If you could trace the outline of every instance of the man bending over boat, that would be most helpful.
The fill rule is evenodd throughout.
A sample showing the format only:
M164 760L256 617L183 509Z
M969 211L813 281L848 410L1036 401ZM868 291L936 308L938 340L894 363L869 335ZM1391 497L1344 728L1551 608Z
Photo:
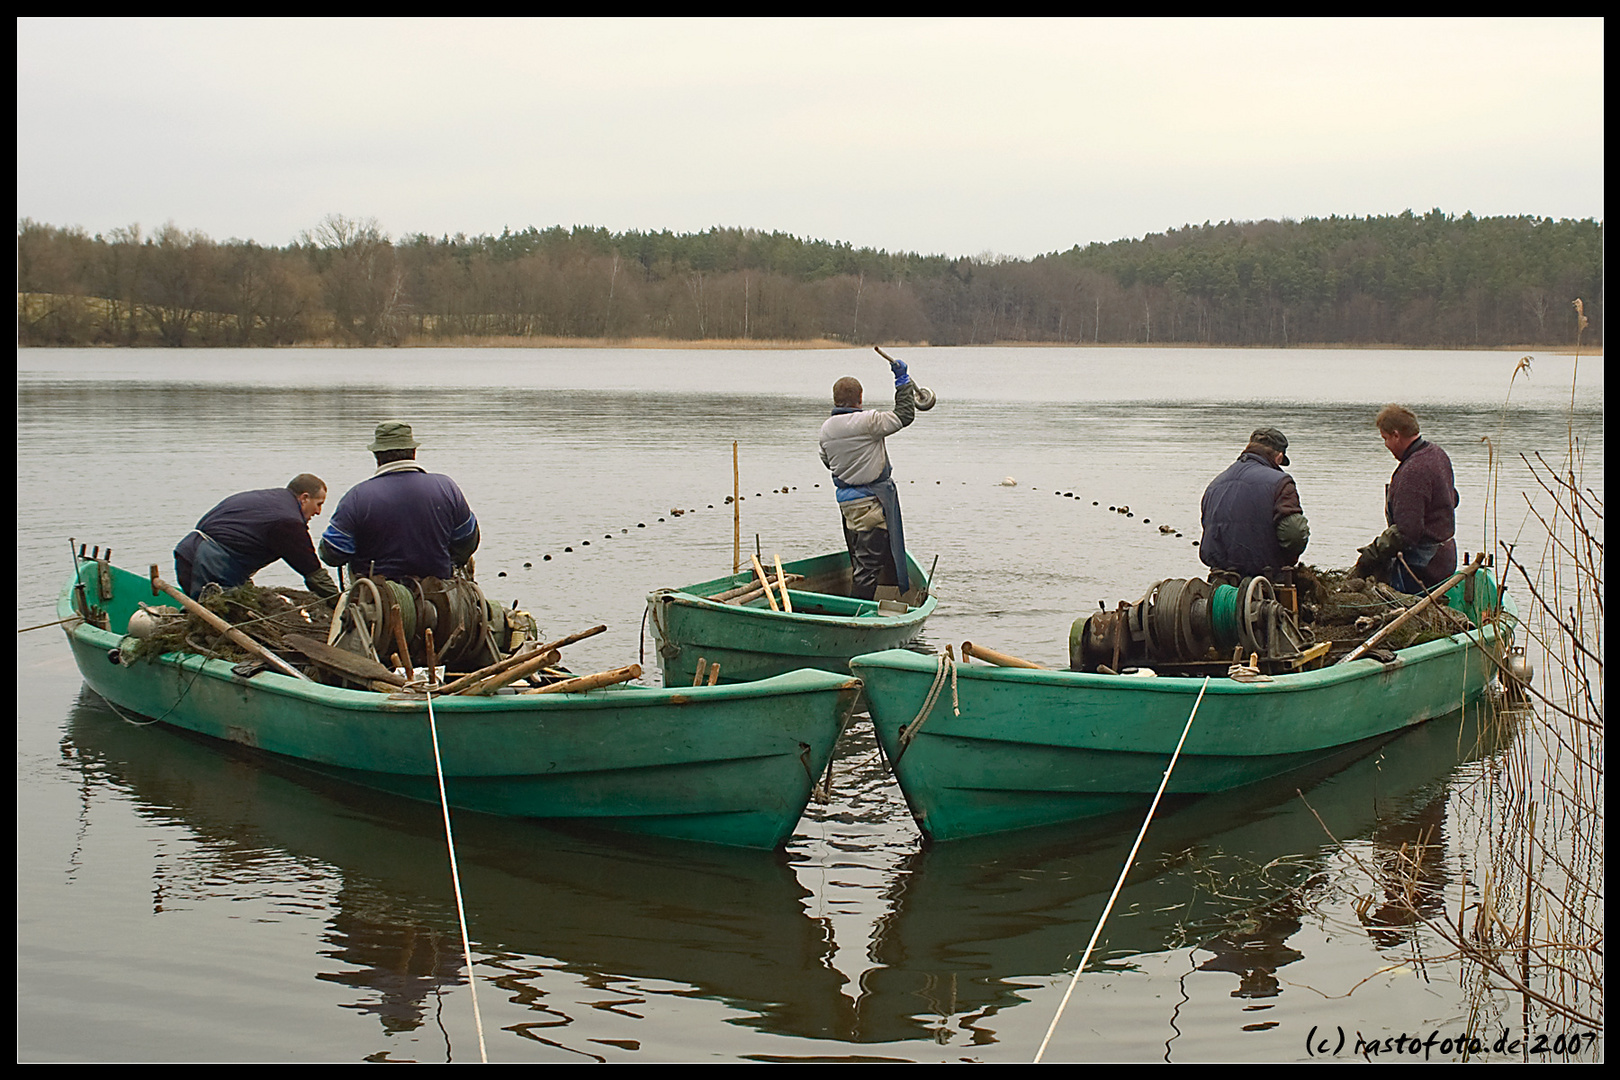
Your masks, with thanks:
M285 488L263 489L230 495L209 511L174 549L176 573L181 589L195 599L209 583L228 589L247 583L254 573L280 558L303 577L307 589L324 599L337 595L337 587L318 559L308 531L308 522L321 512L327 493L325 482L311 474L299 474Z
M1241 577L1264 576L1281 581L1298 561L1309 541L1309 525L1302 508L1294 479L1282 469L1289 464L1287 438L1275 427L1256 428L1238 459L1208 484L1201 503L1202 534L1198 555L1208 567Z
M374 453L377 468L373 476L350 489L342 498L320 542L320 558L331 566L349 565L357 576L379 574L395 580L407 577L450 579L454 568L465 564L480 544L478 523L459 487L448 476L427 473L414 459L420 443L414 439L411 424L389 420L376 426L374 440L367 448Z
M919 402L905 362L888 358L896 383L894 411L867 411L862 409L863 387L854 377L842 377L834 383L832 416L819 429L821 460L831 470L853 573L852 597L872 600L879 585L895 585L902 595L910 590L899 500L884 439L912 423ZM932 403L931 394L923 403L924 409Z
M1358 576L1378 576L1400 592L1417 594L1442 582L1456 571L1455 512L1460 500L1455 488L1453 467L1445 451L1421 437L1417 417L1406 407L1391 403L1379 412L1374 422L1385 445L1399 463L1386 489L1386 529L1368 545L1359 549L1360 557L1353 572Z

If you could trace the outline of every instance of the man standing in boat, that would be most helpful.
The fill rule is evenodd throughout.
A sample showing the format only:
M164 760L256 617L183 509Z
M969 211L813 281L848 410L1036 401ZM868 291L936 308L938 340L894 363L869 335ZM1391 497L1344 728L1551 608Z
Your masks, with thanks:
M319 564L308 530L308 522L321 512L326 496L325 482L311 474L299 474L283 488L253 490L231 495L212 508L173 550L179 587L195 600L209 583L228 589L247 583L257 571L280 558L303 577L307 589L324 599L336 596L337 589L328 572Z
M1456 571L1455 511L1460 502L1449 457L1440 447L1422 438L1416 415L1404 406L1389 404L1379 412L1374 422L1387 449L1399 463L1386 489L1386 529L1368 545L1358 549L1360 555L1354 573L1358 576L1378 576L1400 592L1416 594L1440 583Z
M350 565L356 575L380 574L392 579L408 577L450 579L454 568L465 564L480 544L478 523L459 487L447 476L427 473L414 459L420 443L414 439L411 424L389 420L376 426L374 440L367 448L374 453L377 468L373 476L350 489L342 498L320 542L320 559L332 566Z
M852 597L872 600L879 586L894 585L902 595L910 590L900 506L885 443L886 438L914 422L916 409L932 407L932 394L913 385L906 364L878 351L889 363L896 383L894 411L867 411L862 408L863 388L857 378L843 377L834 382L832 414L820 428L819 441L822 462L831 470L853 573Z
M1201 503L1202 537L1199 544L1199 557L1209 567L1241 577L1264 576L1291 584L1290 570L1297 562L1309 542L1309 525L1302 508L1294 479L1282 469L1289 464L1287 438L1275 427L1256 428L1238 459L1208 484Z

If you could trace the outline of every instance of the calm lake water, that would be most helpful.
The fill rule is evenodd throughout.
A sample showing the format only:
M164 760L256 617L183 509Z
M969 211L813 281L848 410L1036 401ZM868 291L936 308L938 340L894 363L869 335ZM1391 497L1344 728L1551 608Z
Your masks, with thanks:
M731 572L732 441L740 443L743 543L787 560L842 548L836 509L814 442L836 377L857 375L872 405L889 400L888 366L871 351L426 350L27 351L18 361L18 627L47 621L71 568L68 537L109 548L125 567L172 566L172 546L223 495L316 472L338 497L372 470L365 444L379 419L413 421L425 466L456 478L483 525L477 575L493 598L532 610L552 637L605 622L610 632L569 648L575 670L603 670L642 658L645 593ZM490 1061L1030 1061L1141 824L1134 820L924 849L864 721L840 745L831 803L813 807L780 855L598 836L459 814L455 833ZM18 635L18 1055L21 1060L477 1061L478 1048L438 810L327 783L288 766L117 717L85 687L58 630ZM937 554L937 609L925 644L970 640L1048 664L1065 664L1068 624L1100 601L1136 600L1155 579L1197 576L1198 497L1260 424L1284 430L1312 536L1307 562L1343 567L1382 526L1382 491L1394 464L1370 425L1385 401L1406 402L1457 466L1459 550L1479 551L1488 531L1538 544L1512 472L1494 520L1486 521L1488 447L1561 459L1572 429L1586 451L1586 482L1603 494L1602 358L1582 361L1571 412L1572 359L1541 353L1508 389L1518 353L957 348L902 351L940 405L889 442L911 547L926 568ZM1446 950L1382 908L1384 890L1328 839L1296 788L1351 852L1372 865L1431 827L1443 848L1434 893L1454 892L1477 826L1469 800L1500 744L1459 713L1302 776L1162 811L1047 1053L1048 1061L1286 1061L1312 1058L1307 1039L1464 1033L1469 1005L1452 967L1414 961ZM298 584L280 564L259 574L260 584Z

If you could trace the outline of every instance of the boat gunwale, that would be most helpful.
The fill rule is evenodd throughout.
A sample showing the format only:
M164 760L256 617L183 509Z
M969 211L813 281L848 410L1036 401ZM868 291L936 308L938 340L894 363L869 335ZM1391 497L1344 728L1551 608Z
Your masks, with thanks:
M899 627L923 621L931 615L937 605L937 599L931 594L919 605L906 612L892 615L875 613L871 615L849 616L796 611L790 612L761 607L728 604L677 588L657 590L647 595L648 603L672 602L707 611L761 618L774 622L797 622L812 626L837 626L859 629Z
M1325 688L1418 664L1460 649L1477 648L1487 652L1487 644L1511 639L1511 625L1506 633L1494 623L1396 651L1392 663L1369 657L1312 670L1266 677L1267 681L1240 682L1226 677L1210 677L1206 693L1246 695L1303 692ZM1040 669L955 663L956 677L1054 687L1188 695L1204 690L1205 676L1165 676L1139 677L1075 671L1060 668ZM923 673L937 668L939 654L922 654L903 649L891 649L856 656L849 661L852 673L859 666ZM1517 623L1516 607L1505 612L1512 621Z
M789 694L814 693L859 688L858 677L808 666L765 679L698 687L611 686L577 693L434 696L435 711L475 714L511 712L532 713L643 707L733 699L769 698ZM133 663L160 665L327 708L378 713L426 712L427 698L347 688L307 681L266 669L247 677L235 673L235 662L184 652L168 652ZM77 574L58 596L58 617L78 620L63 623L64 635L93 649L117 649L128 636L90 625L75 611L72 595ZM120 573L136 577L115 566Z

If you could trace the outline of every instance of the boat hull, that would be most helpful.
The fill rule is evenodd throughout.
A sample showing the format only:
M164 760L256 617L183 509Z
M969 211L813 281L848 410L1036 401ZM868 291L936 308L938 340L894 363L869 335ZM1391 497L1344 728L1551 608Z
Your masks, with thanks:
M1400 651L1392 664L1370 658L1257 683L1186 678L1149 678L956 664L954 687L947 667L936 701L908 743L900 732L919 717L940 672L940 658L898 650L856 657L851 669L863 681L878 739L920 828L931 840L944 841L1070 821L1147 806L1196 703L1198 712L1167 789L1172 794L1204 794L1237 788L1331 757L1345 748L1445 714L1479 697L1494 677L1508 632L1491 626Z
M838 552L783 565L784 573L803 575L805 580L789 590L796 612L773 611L763 598L744 607L706 599L747 582L754 576L750 571L682 588L660 590L648 596L648 617L666 686L689 686L696 675L700 657L708 665L719 664L721 682L739 682L766 678L806 667L845 671L855 655L898 647L916 638L938 602L931 595L905 614L878 613L876 603L848 598L850 575L848 554ZM910 578L926 590L926 576L911 556L907 556Z
M498 815L566 819L632 832L756 848L776 848L791 835L859 697L859 682L845 675L806 669L765 683L672 690L620 686L576 694L435 698L433 708L448 801L457 808ZM76 620L64 626L76 660L89 687L118 708L173 726L296 761L306 767L376 789L435 803L440 797L426 700L325 686L266 671L245 679L224 661L171 652L153 660L114 661L125 639ZM100 603L121 629L141 595L151 602L148 580L112 569L113 597ZM74 615L71 582L58 603L61 617ZM95 566L81 571L94 596Z

